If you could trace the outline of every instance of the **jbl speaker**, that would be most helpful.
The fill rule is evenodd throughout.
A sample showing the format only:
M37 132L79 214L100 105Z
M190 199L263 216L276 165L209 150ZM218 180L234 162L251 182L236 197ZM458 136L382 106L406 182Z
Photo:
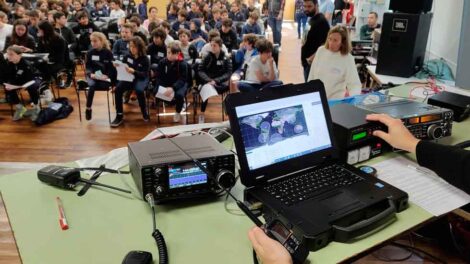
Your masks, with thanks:
M413 75L422 68L425 56L430 27L433 13L421 14L391 13L385 13L384 16L378 54L377 61L377 66L376 73L385 75L389 75L403 77L409 77Z
M414 14L425 13L431 11L433 3L433 0L390 0L390 8L388 9L395 11L395 12L410 13Z

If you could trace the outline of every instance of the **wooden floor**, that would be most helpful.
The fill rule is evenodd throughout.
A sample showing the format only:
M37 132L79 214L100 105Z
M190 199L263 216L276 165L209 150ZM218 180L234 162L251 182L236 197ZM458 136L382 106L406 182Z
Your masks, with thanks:
M66 162L105 153L113 149L125 146L129 142L138 141L150 132L156 127L155 109L152 109L151 122L143 122L136 100L124 106L125 116L125 122L123 126L115 129L109 128L105 93L97 91L93 105L93 120L79 122L77 99L73 88L61 90L61 95L68 97L74 107L73 113L67 118L38 128L28 119L15 122L11 120L10 108L8 104L0 104L0 161L49 162ZM300 42L297 38L294 25L290 23L285 23L283 31L283 43L279 61L280 78L286 83L298 83L303 82L303 73L300 63ZM10 227L0 202L0 263L20 263L18 255ZM210 100L206 114L206 122L221 122L221 109L220 98ZM428 252L438 253L440 257L454 263L464 263L455 256L443 251L436 247L427 245ZM357 263L382 263L375 257L370 255L362 259ZM172 117L168 116L162 119L160 126L173 126ZM429 263L431 262L414 257L402 263ZM112 108L112 118L114 118L114 108ZM169 112L175 111L170 107ZM85 103L84 97L81 104ZM188 119L192 122L192 116Z

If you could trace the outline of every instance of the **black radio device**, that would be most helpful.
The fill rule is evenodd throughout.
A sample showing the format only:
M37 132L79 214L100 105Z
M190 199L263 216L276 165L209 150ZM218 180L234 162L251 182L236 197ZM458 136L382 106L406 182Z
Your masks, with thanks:
M387 127L379 122L371 122L366 120L366 116L369 114L373 114L373 112L348 104L339 104L330 108L334 129L333 129L337 145L342 159L349 164L354 164L365 161L378 156L390 148L384 141L379 138L374 136L373 132L377 130L387 131Z
M218 194L223 191L217 183L216 178L220 175L230 172L234 176L235 168L235 158L233 153L229 151L207 134L183 137L177 137L170 139L166 138L150 141L137 142L128 144L129 164L131 173L142 198L145 199L146 194L152 194L156 204L188 198L213 196ZM206 168L210 175L202 170L195 162L196 161Z
M451 136L452 132L453 116L454 114L452 110L438 107L406 99L399 100L362 106L361 107L376 113L387 114L395 118L401 119L410 132L417 138L423 140L436 140L445 137Z

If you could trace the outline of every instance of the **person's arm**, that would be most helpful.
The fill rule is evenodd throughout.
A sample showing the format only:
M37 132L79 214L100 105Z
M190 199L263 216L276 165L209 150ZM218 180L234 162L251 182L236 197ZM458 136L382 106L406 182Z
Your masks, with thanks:
M112 48L112 52L114 56L119 56L120 54L119 49L119 45L121 41L120 39L116 41L115 41Z
M188 78L187 73L188 75L188 68L187 70L188 65L187 63L183 61L184 62L179 62L179 73L178 80L175 82L173 87L175 91L179 90L182 87L187 83Z
M367 32L367 25L363 25L360 29L360 40L364 40L368 39L366 32Z
M348 54L348 59L346 71L346 87L349 92L350 97L351 96L353 95L357 95L361 94L362 84L359 77L356 64L355 65L354 57L350 54Z
M86 76L92 77L90 76L93 74L94 74L92 66L92 61L91 50L87 52L86 57L86 61L85 66Z
M202 62L199 65L198 69L198 73L199 77L203 80L204 83L208 83L209 82L213 80L208 76L205 69L209 67L209 63L211 59L212 55L210 54L208 54L208 55L204 57Z
M224 64L223 66L224 70L224 74L218 77L214 78L214 81L217 83L223 83L229 80L232 73L232 64L230 59L224 59Z
M325 19L324 21L320 21L314 25L312 25L307 35L306 41L302 47L302 53L303 63L308 63L307 60L309 58L311 63L316 52L320 46L324 45L328 34L329 28L330 30L329 24Z
M278 13L277 20L282 20L283 18L284 9L285 5L285 0L279 0L281 1L280 6L279 15Z
M459 188L470 194L470 152L453 146L449 146L441 145L427 141L421 141L415 138L403 124L401 120L392 118L384 114L374 114L366 116L368 121L378 121L384 123L388 128L388 132L378 131L374 131L373 135L381 138L394 147L400 149L405 150L412 153L416 153L417 160L420 165L434 171L442 178L458 188Z
M317 52L317 56L313 55L314 56L310 69L307 82L313 80L318 79L318 76L316 76L315 71L320 67L319 65L319 61L322 55L321 52Z
M150 65L149 60L147 56L144 56L139 58L140 61L141 59L141 67L134 69L134 74L136 78L140 78L141 79L145 78L149 76L149 71Z

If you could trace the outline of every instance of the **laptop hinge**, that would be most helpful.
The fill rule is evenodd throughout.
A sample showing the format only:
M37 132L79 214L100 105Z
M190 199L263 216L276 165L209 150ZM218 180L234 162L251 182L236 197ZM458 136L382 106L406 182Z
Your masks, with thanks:
M318 166L319 165L317 165L309 167L299 170L286 174L279 176L278 177L267 180L268 183L271 182L287 177L291 176L291 175L299 173L305 171L310 170Z

